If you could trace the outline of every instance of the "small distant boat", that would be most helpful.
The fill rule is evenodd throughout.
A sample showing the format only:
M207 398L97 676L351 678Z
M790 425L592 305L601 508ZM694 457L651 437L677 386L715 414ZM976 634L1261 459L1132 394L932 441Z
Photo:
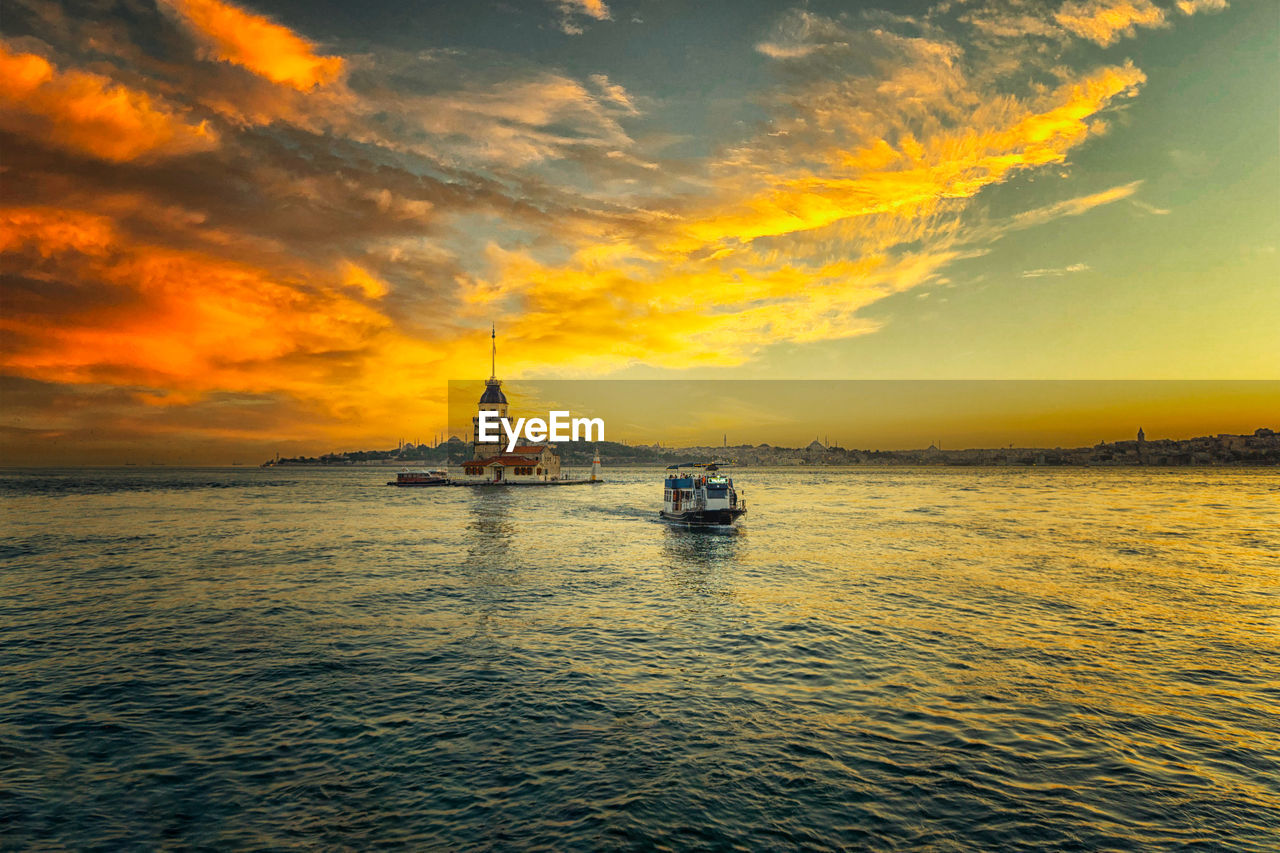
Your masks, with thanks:
M397 473L397 479L386 484L393 486L412 487L441 486L452 484L446 470L433 470L429 471L405 469Z
M732 526L746 513L746 502L740 499L730 476L720 473L717 463L689 463L669 466L664 485L664 507L658 514L665 521L691 526Z

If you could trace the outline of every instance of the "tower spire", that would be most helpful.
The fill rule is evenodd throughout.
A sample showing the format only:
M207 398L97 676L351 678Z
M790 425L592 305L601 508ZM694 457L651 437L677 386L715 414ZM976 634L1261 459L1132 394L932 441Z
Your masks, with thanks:
M496 325L491 323L491 379L496 378Z

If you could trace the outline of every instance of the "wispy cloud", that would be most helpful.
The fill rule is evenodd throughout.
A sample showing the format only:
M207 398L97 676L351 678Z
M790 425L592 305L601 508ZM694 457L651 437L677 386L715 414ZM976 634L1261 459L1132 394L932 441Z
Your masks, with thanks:
M1059 268L1044 268L1028 270L1024 270L1021 274L1021 278L1059 277L1070 274L1090 271L1091 267L1084 263L1076 263Z
M1076 35L1089 39L1104 47L1114 44L1122 37L1133 36L1138 27L1159 27L1165 24L1165 11L1148 0L1067 0L1054 15L1055 20L1062 26Z
M804 59L824 50L839 50L849 47L845 37L849 31L836 20L801 9L786 14L779 22L771 39L757 44L755 49L762 54L773 59L784 60Z
M1161 208L1146 202L1139 199L1131 199L1129 203L1148 214L1161 216L1170 214L1171 210L1165 208Z
M1040 225L1063 216L1080 216L1100 206L1131 198L1142 185L1142 180L1112 187L1102 191L1068 199L1020 213L1014 216L1010 224L1014 228L1022 228Z
M589 148L613 150L632 148L632 142L619 120L639 113L624 88L602 75L593 76L594 93L583 83L560 74L540 73L528 78L503 79L487 85L468 85L460 90L424 96L400 96L396 98L397 118L388 124L393 134L408 143L420 132L429 135L428 147L439 152L451 152L468 158L517 166L563 156L575 149Z

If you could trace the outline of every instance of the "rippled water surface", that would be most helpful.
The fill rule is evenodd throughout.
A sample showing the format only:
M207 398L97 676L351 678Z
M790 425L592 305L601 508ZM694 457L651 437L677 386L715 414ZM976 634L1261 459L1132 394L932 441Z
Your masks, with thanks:
M737 473L751 512L729 535L672 528L653 520L662 493L657 471L612 471L606 485L551 489L391 489L388 470L124 470L0 472L0 847L98 848L715 849L1280 850L1280 472L1235 470L762 470Z

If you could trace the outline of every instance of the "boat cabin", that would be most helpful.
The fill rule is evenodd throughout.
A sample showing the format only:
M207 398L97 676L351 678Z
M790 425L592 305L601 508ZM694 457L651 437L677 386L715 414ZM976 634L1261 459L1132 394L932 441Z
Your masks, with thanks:
M388 483L388 485L403 486L427 486L448 485L450 481L446 470L416 470L404 469L397 473L397 479Z
M726 512L736 515L740 508L737 494L730 477L718 472L716 465L683 466L697 469L693 471L678 470L667 475L664 484L664 515L670 517L682 517L692 513L707 514Z

